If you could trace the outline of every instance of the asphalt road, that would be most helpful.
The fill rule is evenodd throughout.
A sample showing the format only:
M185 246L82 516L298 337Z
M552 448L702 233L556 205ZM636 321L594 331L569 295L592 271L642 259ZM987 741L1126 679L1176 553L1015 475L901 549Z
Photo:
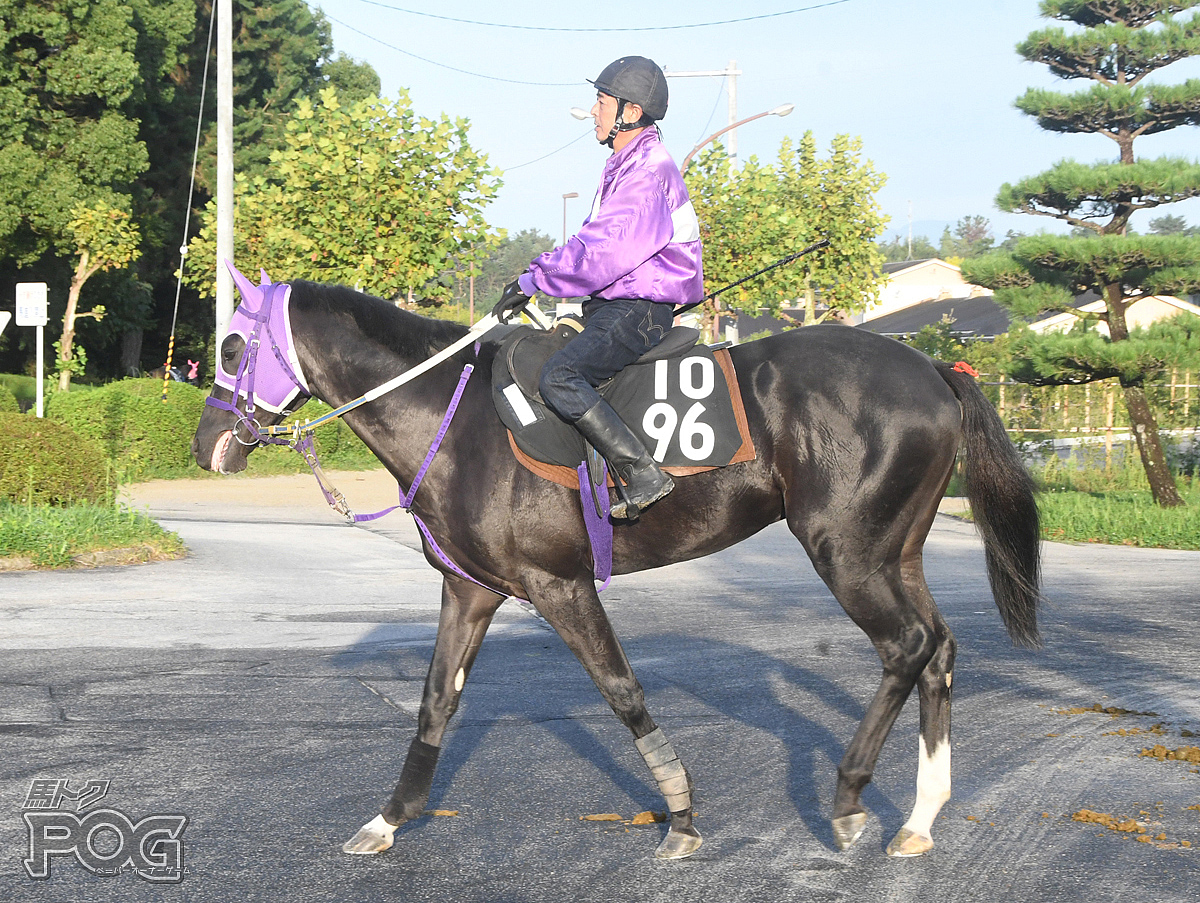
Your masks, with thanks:
M703 849L690 861L665 865L651 858L664 826L627 823L663 804L629 737L556 635L518 604L505 603L483 649L448 737L429 806L440 811L398 831L396 847L379 857L346 857L339 845L375 814L396 780L409 741L436 625L439 581L420 555L412 523L400 512L371 529L346 527L325 511L310 479L140 486L133 496L184 538L192 553L186 560L85 571L0 574L0 901L367 901L891 901L1194 901L1200 897L1200 765L1139 755L1145 748L1200 745L1199 553L1053 544L1046 546L1045 649L1033 654L1010 646L987 589L981 548L970 524L939 516L926 550L926 575L961 645L955 678L954 796L935 825L935 850L918 860L891 861L882 850L912 807L916 769L916 699L902 713L865 798L872 822L854 850L837 853L828 823L838 761L879 679L877 656L817 578L787 529L778 526L711 559L617 579L603 598L659 721L693 774ZM131 874L97 877L71 857L52 857L48 880L30 879L23 863L31 844L25 805L65 780L68 793L108 780L107 796L90 807L118 810L134 822L151 815L185 814L183 882L156 886ZM392 502L390 486L367 474L341 487L363 509ZM1071 818L1084 810L1134 822L1130 832ZM94 842L99 855L114 849L117 835L101 830Z

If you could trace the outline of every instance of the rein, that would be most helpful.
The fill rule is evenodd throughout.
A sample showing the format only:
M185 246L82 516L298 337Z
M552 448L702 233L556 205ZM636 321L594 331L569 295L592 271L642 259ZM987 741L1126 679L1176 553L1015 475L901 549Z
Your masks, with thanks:
M259 429L262 435L271 438L291 435L296 440L304 434L310 435L315 428L340 418L345 414L403 385L428 371L466 346L476 342L500 322L493 314L489 313L464 336L423 363L367 392L357 398L318 418L289 426L278 424Z
M234 439L245 446L282 445L292 448L300 454L314 475L328 504L351 524L378 519L400 507L410 511L416 493L443 440L456 412L464 390L474 368L474 364L466 363L443 421L413 482L400 504L369 515L358 515L351 510L343 494L336 489L324 474L315 449L313 434L316 428L419 377L469 344L475 342L499 322L490 312L464 336L426 361L315 420L263 427L256 418L257 407L254 388L257 357L263 341L261 333L265 324L272 353L288 379L307 397L311 397L309 390L289 364L268 324L272 306L278 299L278 292L285 291L283 299L286 304L288 286L284 284L267 285L263 303L257 311L242 311L253 323L237 370L233 392L233 402L226 402L210 395L204 400L207 405L231 412L238 418L231 432ZM236 401L239 396L245 396L244 411L237 408ZM239 426L244 428L247 438L239 436Z
M311 397L311 392L289 364L268 322L273 305L279 292L283 292L282 303L287 303L289 286L281 283L265 286L264 301L257 311L242 311L253 323L236 375L233 391L233 402L226 402L210 395L205 400L206 404L232 413L238 418L232 430L232 437L244 446L283 445L298 451L311 470L329 506L352 524L375 520L401 508L410 513L415 495L449 428L474 367L471 363L465 365L443 421L411 486L398 505L367 515L354 514L343 495L334 487L322 471L313 439L315 429L421 376L468 345L475 343L477 354L479 340L500 322L491 312L473 326L467 334L427 360L328 413L317 418L288 426L279 424L263 427L254 416L257 411L254 389L255 370L264 324L274 357L286 376L305 397ZM544 329L550 325L540 313L530 312ZM236 399L245 395L245 411L237 409ZM238 435L238 427L244 427L247 440Z
M458 575L492 591L497 592L469 575L442 550L425 524L412 510L414 498L451 425L474 367L470 362L465 365L441 424L411 485L398 504L371 514L354 514L344 497L325 476L316 453L313 435L316 428L417 378L473 342L477 358L480 349L479 340L500 322L491 312L461 338L419 365L320 417L290 426L275 425L264 427L257 422L254 387L257 356L262 344L261 332L265 323L272 351L286 376L306 398L312 393L290 365L270 327L269 318L278 291L284 291L282 304L288 302L287 284L267 285L261 308L255 312L243 311L253 322L236 374L232 403L208 396L205 404L234 413L237 419L231 432L234 439L245 446L285 445L298 452L311 470L328 504L351 525L376 520L400 508L411 514L430 548L441 562ZM589 519L591 506L583 504L589 538L595 551L595 572L606 588L611 577L612 547L611 527L606 521L608 500L605 495L603 512ZM551 325L535 307L528 311L542 329ZM581 494L589 483L585 464L579 467ZM246 400L244 413L236 407L237 398L243 394ZM238 435L239 426L245 426L248 441Z

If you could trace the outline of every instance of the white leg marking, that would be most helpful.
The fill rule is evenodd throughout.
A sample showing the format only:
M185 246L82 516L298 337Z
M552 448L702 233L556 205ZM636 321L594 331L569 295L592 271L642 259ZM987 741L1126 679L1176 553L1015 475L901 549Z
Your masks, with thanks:
M458 692L462 690L465 683L465 673L464 669L460 668L455 676L454 687L455 691Z
M396 827L387 822L381 814L362 827L353 838L345 843L342 848L345 853L360 855L370 855L382 852L390 848L393 844Z
M936 744L931 754L927 749L924 737L919 737L919 759L916 801L911 815L904 827L913 833L926 838L931 838L931 826L939 811L951 795L951 747L948 741Z

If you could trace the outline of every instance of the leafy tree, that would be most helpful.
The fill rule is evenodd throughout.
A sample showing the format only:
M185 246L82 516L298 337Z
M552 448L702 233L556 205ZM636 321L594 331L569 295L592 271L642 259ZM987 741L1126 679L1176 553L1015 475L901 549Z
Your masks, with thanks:
M76 244L69 228L75 204L101 203L129 212L142 237L137 272L106 274L88 287L89 294L103 287L108 315L102 328L86 330L85 343L112 373L138 369L142 329L157 330L147 348L164 349L176 294L173 274L188 204L204 205L215 164L215 93L210 70L198 194L189 200L188 190L212 0L0 0L0 278L45 280L51 286L51 314L59 316L75 267ZM284 146L285 127L295 99L334 85L344 101L378 94L379 81L372 68L333 52L328 21L301 0L234 0L236 165L244 172L265 172L271 151ZM212 314L190 291L182 298L180 334L190 353L199 355L212 328ZM17 370L32 351L23 336L5 342L3 366Z
M1200 0L1042 0L1041 15L1076 24L1077 31L1049 28L1034 32L1016 48L1028 60L1045 64L1062 79L1091 79L1092 87L1070 94L1031 88L1015 104L1049 131L1107 136L1118 145L1118 161L1087 165L1064 159L1042 174L1002 186L995 202L1001 210L1050 216L1086 232L1091 238L1041 235L1019 239L1010 252L963 263L967 280L996 289L996 299L1022 319L1047 311L1069 311L1084 322L1068 333L1040 336L1018 329L1014 351L1025 359L1013 376L1040 384L1068 384L1117 378L1154 499L1163 507L1183 504L1168 468L1154 415L1142 387L1145 379L1164 366L1171 343L1157 342L1128 328L1126 313L1140 298L1158 293L1188 293L1200 290L1200 239L1170 235L1129 235L1128 220L1137 211L1200 196L1200 163L1178 158L1137 159L1132 144L1140 136L1200 122L1200 79L1177 85L1147 84L1144 77L1167 65L1200 52L1200 14L1184 19L1176 15L1200 4ZM1104 311L1091 315L1075 309L1075 295L1092 290L1105 302Z
M476 316L491 310L499 299L503 287L527 268L530 262L539 255L556 247L555 239L536 230L523 230L515 235L506 235L498 241L474 267L475 271L474 295ZM471 265L464 265L455 270L452 288L452 299L455 304L465 308L469 302Z
M776 315L785 304L804 301L807 325L823 319L834 309L850 312L862 309L878 298L882 256L876 244L886 222L873 197L886 178L875 171L870 161L861 160L861 140L845 135L834 136L827 157L820 157L812 133L807 131L798 144L784 139L775 165L763 165L754 156L739 169L734 169L722 145L716 145L697 157L684 175L700 220L705 252L706 287L713 291L816 241L828 237L830 246L746 283L720 297L720 305L753 314L765 309ZM714 321L720 308L710 300L704 310ZM818 296L828 310L818 317L815 309Z
M75 358L72 353L77 319L88 317L103 319L106 310L101 304L84 313L78 310L79 297L85 283L99 271L123 268L137 257L139 236L126 211L112 207L103 202L97 202L92 205L76 205L69 228L75 242L78 260L70 285L61 338L57 345L58 353L59 391L66 391L69 387L72 373L82 368L85 358Z
M460 262L480 259L499 238L485 224L480 211L494 198L499 182L484 157L468 145L466 120L431 120L416 116L404 92L396 102L373 99L343 107L334 88L324 88L318 106L303 97L287 126L287 147L272 154L271 176L238 176L235 239L236 258L243 267L263 267L286 276L352 285L384 297L402 297L412 304L418 291L428 296L424 303L437 304L449 298L449 284L438 279ZM206 296L212 296L211 273L215 263L215 203L209 203L199 235L190 244L188 280Z
M330 24L319 9L313 11L304 0L275 0L267 5L258 0L233 0L234 64L234 169L251 178L268 173L272 153L285 147L287 128L296 102L304 96L317 103L320 89L333 87L344 105L379 95L380 82L373 68L341 54L334 58ZM202 143L199 182L204 191L214 195L216 158L215 93L210 93L209 103L213 108L207 115L208 126ZM203 40L207 42L207 20L212 0L199 0L203 16ZM205 42L193 48L202 67Z
M1017 242L1021 239L1027 237L1026 233L1011 229L1006 232L1005 240L997 246L998 250L1011 252L1015 247Z
M1002 371L1010 359L1007 336L997 336L994 341L976 341L964 339L954 328L955 318L951 315L945 315L939 322L925 326L918 332L903 338L904 342L931 356L944 361L963 361L970 364L982 373L992 374Z
M913 236L911 244L906 236L897 233L891 240L878 245L881 254L886 262L900 262L908 260L922 260L939 256L939 249L923 235Z
M89 280L87 290L89 297L102 299L105 312L103 319L89 326L86 333L88 351L87 366L91 375L130 377L142 376L145 368L141 364L143 329L146 323L151 322L154 307L152 286L138 278L135 272L136 266L128 269L99 272Z
M1151 234L1166 235L1200 235L1200 227L1188 227L1184 217L1165 214L1149 221Z
M120 210L140 221L144 212L138 204L150 161L140 122L144 110L169 82L194 16L194 0L102 0L90 3L49 0L21 2L0 1L0 271L5 277L44 280L51 286L51 313L65 313L64 339L59 350L76 370L84 360L81 347L74 353L73 304L79 299L70 290L81 285L74 260L78 252L74 223L77 205L99 210ZM19 340L9 367L32 350Z
M938 256L947 261L958 262L966 258L979 256L991 250L994 243L989 221L983 216L976 215L962 218L958 221L953 232L947 226L941 238Z
M125 350L119 372L135 368L139 362L129 359L129 352L142 347L141 332L145 328L147 355L165 352L174 309L179 248L187 209L201 210L215 191L216 141L215 59L210 66L195 198L188 193L213 0L180 0L187 9L185 41L172 69L137 111L150 159L149 169L138 182L134 210L143 232L140 278L152 287L153 307L128 307L123 318L128 330L120 337ZM299 97L316 100L322 87L335 87L343 104L379 94L379 77L371 67L334 52L329 24L320 11L309 8L303 0L232 0L233 23L235 170L250 176L267 174L271 152L286 148L286 125ZM181 297L175 352L203 359L213 328L212 310L189 289ZM200 218L192 216L193 232Z
M144 71L163 62L165 47L151 59L138 60L138 51L154 49L139 45L138 16L151 10L153 3L110 0L88 3L65 0L0 0L0 255L23 267L35 264L47 254L67 256L75 251L71 225L76 204L101 204L116 208L127 207L132 184L148 167L148 154L138 135L138 122L129 114L143 85Z

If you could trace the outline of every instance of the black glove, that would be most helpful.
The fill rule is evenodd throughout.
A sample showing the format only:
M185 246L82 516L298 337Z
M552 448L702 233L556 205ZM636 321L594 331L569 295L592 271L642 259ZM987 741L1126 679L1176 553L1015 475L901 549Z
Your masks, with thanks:
M492 311L501 323L505 323L514 315L524 308L531 300L530 296L524 295L516 279L504 287L501 298Z

